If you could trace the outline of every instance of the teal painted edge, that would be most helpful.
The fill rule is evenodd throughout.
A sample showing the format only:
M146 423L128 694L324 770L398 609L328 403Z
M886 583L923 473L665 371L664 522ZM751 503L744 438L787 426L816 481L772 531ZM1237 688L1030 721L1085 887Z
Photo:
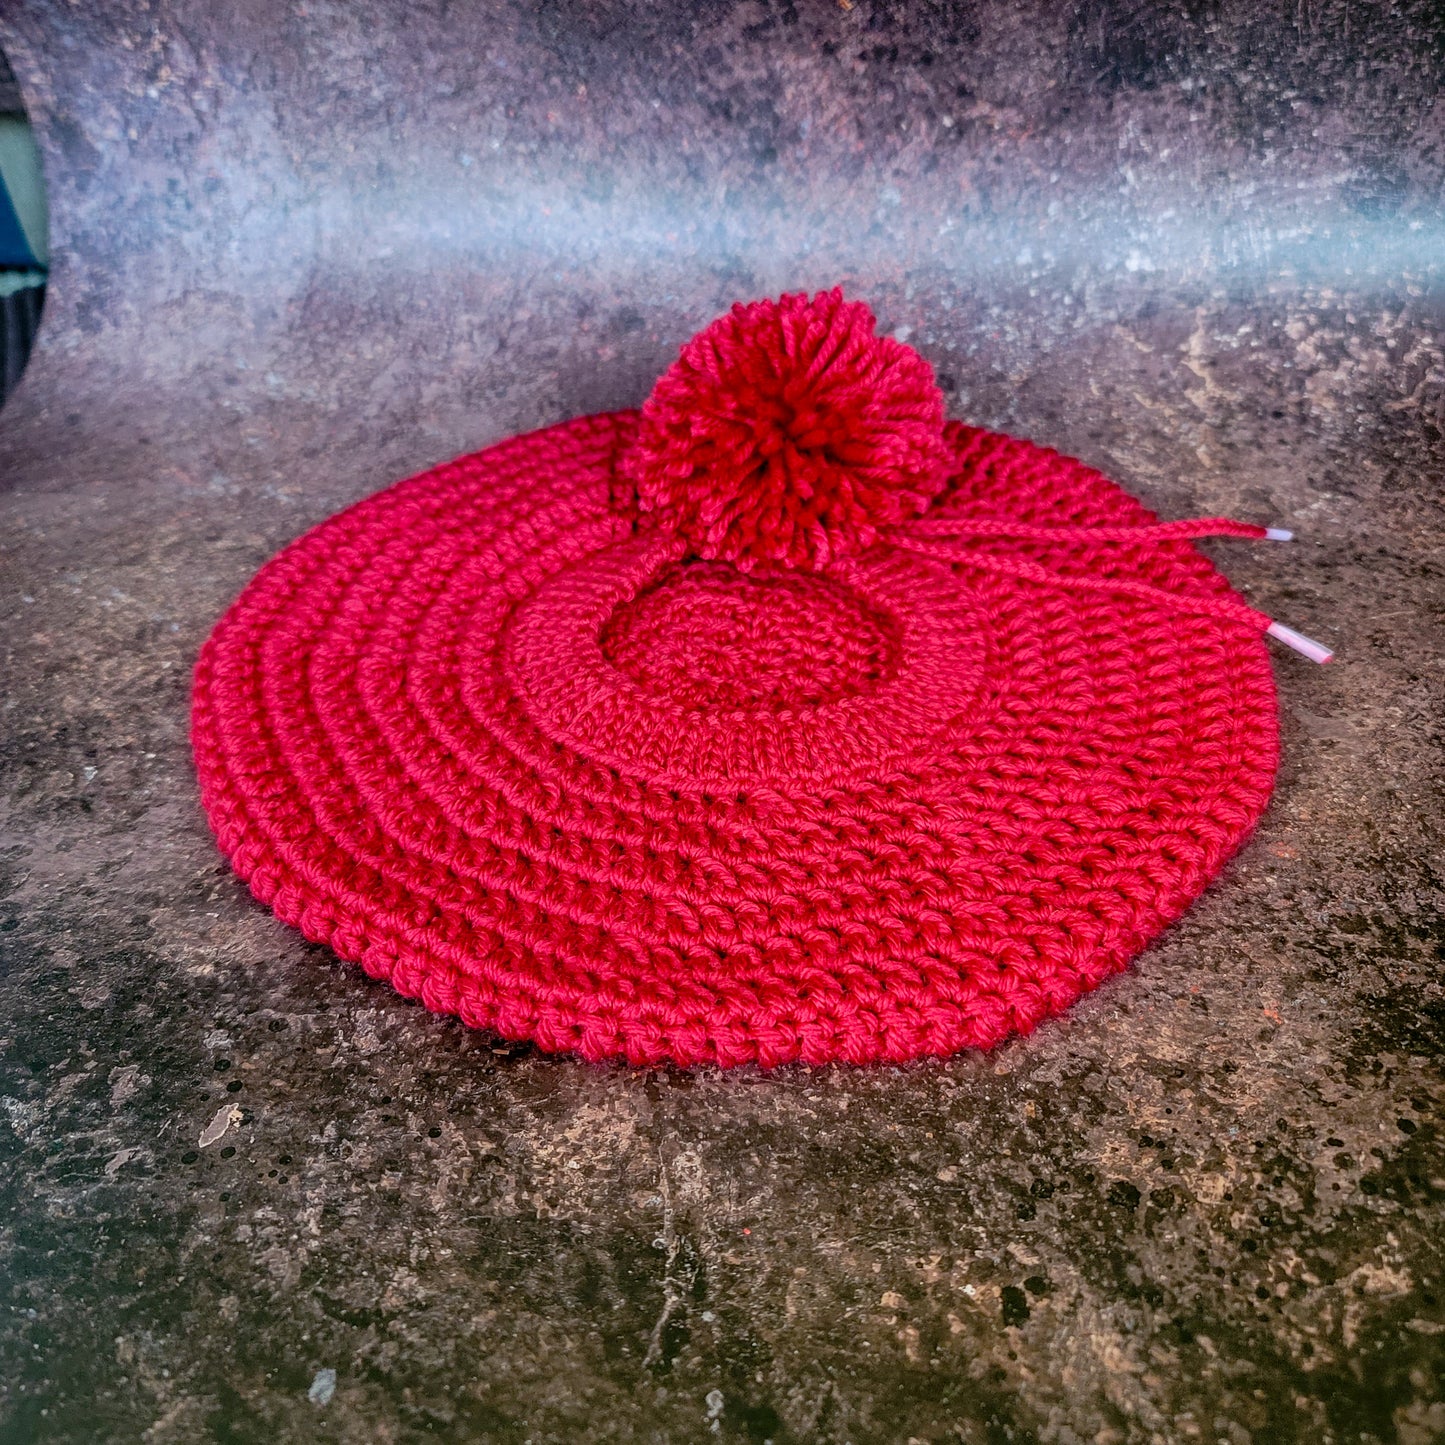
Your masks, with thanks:
M29 123L21 116L0 114L0 181L8 193L32 254L41 267L49 266L48 215L41 159Z

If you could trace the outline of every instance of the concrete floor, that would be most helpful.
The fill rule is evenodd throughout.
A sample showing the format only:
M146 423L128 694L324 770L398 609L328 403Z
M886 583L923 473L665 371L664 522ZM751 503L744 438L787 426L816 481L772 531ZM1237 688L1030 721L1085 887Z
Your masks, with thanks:
M28 98L50 169L57 262L39 353L0 422L0 951L0 1441L806 1442L810 1445L1431 1442L1445 1439L1445 992L1440 985L1445 413L1445 23L1433 3L1141 3L523 5L9 1L0 36ZM935 362L954 414L1064 448L1107 470L1167 516L1225 512L1295 527L1293 548L1212 547L1257 605L1339 648L1329 669L1277 654L1285 764L1261 832L1179 927L1064 1019L994 1053L904 1069L637 1073L539 1056L425 1014L282 928L227 874L199 813L185 732L193 654L228 600L276 547L351 500L446 456L579 412L637 403L684 337L732 300L841 280Z

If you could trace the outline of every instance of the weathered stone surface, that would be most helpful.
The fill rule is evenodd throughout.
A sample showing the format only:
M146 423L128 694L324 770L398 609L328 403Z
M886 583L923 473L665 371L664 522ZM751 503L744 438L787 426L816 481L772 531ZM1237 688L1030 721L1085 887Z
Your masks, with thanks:
M1445 1274L1440 883L1445 313L1445 29L1433 4L1087 4L391 5L9 2L0 26L49 162L57 265L39 352L0 423L3 738L0 743L1 1440L58 1441L899 1442L1431 1442L1445 1437ZM1032 1037L991 1054L902 1070L642 1073L540 1057L424 1014L280 928L227 874L200 818L186 744L187 675L200 639L258 564L307 525L396 477L520 429L639 399L681 340L730 300L842 280L936 363L956 415L1028 435L1099 464L1169 516L1226 511L1295 527L1292 548L1220 543L1215 553L1258 604L1340 649L1330 669L1278 655L1286 762L1263 829L1196 909L1132 970Z

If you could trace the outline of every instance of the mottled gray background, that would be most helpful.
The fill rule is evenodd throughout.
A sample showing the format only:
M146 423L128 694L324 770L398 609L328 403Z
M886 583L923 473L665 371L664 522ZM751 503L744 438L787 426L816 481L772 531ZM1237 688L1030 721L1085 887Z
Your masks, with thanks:
M3 0L0 33L40 133L53 197L54 273L39 351L0 423L0 949L0 1170L0 1438L6 1442L579 1441L944 1445L1429 1442L1445 1439L1445 1254L1441 981L1442 470L1445 448L1445 16L1434 0L1118 0L405 3ZM1261 832L1179 928L1066 1018L994 1053L903 1069L698 1073L595 1068L503 1046L407 1004L275 924L221 866L198 810L185 733L193 654L228 599L278 546L352 499L452 454L583 411L637 403L684 338L732 300L841 280L935 363L954 414L1060 446L1106 469L1168 516L1222 511L1296 527L1294 547L1213 547L1257 604L1340 650L1329 669L1277 654L1285 764Z

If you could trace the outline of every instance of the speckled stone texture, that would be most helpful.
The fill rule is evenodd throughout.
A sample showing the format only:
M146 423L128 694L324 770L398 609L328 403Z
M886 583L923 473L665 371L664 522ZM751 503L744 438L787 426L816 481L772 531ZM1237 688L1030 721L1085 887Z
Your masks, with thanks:
M1445 1440L1445 996L1441 987L1442 470L1445 466L1445 16L1432 0L1085 0L1081 3L458 4L7 0L0 26L49 163L57 259L38 354L0 422L0 950L0 1381L3 1442L763 1442L820 1445L1400 1442ZM313 522L399 476L528 427L640 399L682 340L733 299L842 281L941 372L952 414L1078 453L1170 516L1224 512L1296 528L1295 546L1209 545L1257 605L1339 648L1329 669L1278 653L1285 766L1262 831L1197 908L1132 970L1026 1041L900 1071L635 1072L537 1056L425 1014L282 929L226 871L201 820L186 739L188 673L200 639L261 561Z

